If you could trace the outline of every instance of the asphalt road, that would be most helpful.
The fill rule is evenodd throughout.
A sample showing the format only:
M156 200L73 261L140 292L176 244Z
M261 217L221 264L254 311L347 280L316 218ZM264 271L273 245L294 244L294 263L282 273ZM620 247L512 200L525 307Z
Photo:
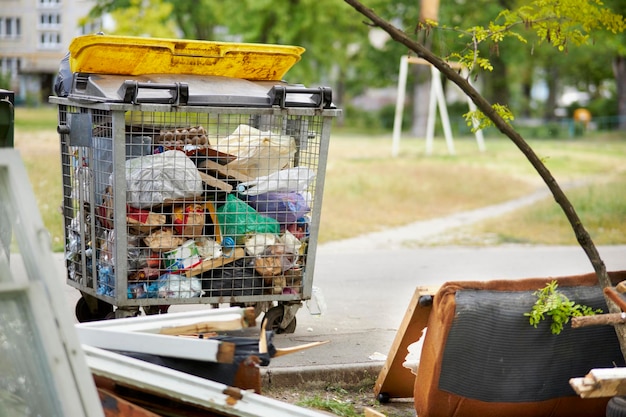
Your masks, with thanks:
M379 250L375 251L339 251L335 248L319 247L314 280L314 285L322 290L327 306L326 312L320 316L311 316L304 306L297 315L298 324L293 335L277 335L276 344L294 345L317 340L331 340L331 343L305 352L278 358L272 361L270 367L328 365L366 363L382 359L379 354L387 355L416 287L423 286L438 286L448 281L553 277L594 272L591 264L580 247L526 246L517 245L485 248L451 247ZM626 270L626 246L606 246L598 249L609 271Z

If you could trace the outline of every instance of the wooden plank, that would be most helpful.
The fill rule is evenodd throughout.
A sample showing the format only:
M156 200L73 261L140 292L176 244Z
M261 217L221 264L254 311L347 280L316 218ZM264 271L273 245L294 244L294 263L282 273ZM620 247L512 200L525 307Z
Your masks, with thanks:
M135 352L176 358L223 363L233 363L235 344L211 339L180 338L172 336L138 332L128 332L86 327L75 327L81 344L108 350Z
M103 407L104 417L161 417L159 415L139 406L116 395L109 391L98 388L98 393Z
M230 308L208 309L188 311L156 315L122 318L114 320L106 320L81 323L76 323L75 328L93 328L108 329L120 332L136 332L159 333L162 328L181 326L197 323L233 320L236 316L239 320L243 320L251 327L255 326L254 308L228 307Z
M408 353L408 346L420 339L427 324L432 307L432 298L436 291L434 288L418 287L415 291L391 347L385 363L377 379L374 389L375 395L384 401L393 398L413 398L415 375L402 365Z
M227 264L232 262L245 256L245 252L243 248L235 248L232 252L226 253L220 258L205 260L198 265L184 272L187 277L198 275L204 272Z
M219 318L198 322L197 321L186 323L182 322L175 325L162 327L159 331L159 334L170 335L192 335L220 331L228 331L239 330L248 327L248 323L242 315L234 314L229 317L224 316Z
M364 417L386 417L385 415L372 408L368 407L366 407L363 409L364 413Z
M208 185L212 187L220 189L227 192L231 192L233 188L232 185L229 184L205 173L200 171L198 171L203 182Z
M230 178L243 182L247 182L254 179L235 169L226 165L222 165L209 159L203 161L197 166L201 169L219 174L221 174L223 177Z
M579 378L571 378L569 381L570 385L581 398L594 398L605 397L622 396L626 395L626 368L621 367L617 368L604 368L592 369L585 377Z

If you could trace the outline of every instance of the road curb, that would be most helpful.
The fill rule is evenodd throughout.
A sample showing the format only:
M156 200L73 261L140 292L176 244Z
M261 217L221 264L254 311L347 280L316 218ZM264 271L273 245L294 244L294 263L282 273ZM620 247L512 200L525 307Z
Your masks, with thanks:
M267 368L261 368L262 386L270 388L284 388L304 387L313 385L339 383L354 384L369 379L376 380L385 362L373 362L371 363L347 364L331 365Z

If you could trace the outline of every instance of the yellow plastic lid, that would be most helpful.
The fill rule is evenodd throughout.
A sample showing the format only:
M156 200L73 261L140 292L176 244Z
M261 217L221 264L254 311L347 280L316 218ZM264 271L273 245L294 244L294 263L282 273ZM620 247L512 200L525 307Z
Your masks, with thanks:
M214 75L253 80L281 80L290 68L301 59L304 48L297 46L244 43L233 43L206 41L100 35L88 35L74 38L70 45L70 67L73 72L81 72L103 74L138 75L151 74L181 74Z

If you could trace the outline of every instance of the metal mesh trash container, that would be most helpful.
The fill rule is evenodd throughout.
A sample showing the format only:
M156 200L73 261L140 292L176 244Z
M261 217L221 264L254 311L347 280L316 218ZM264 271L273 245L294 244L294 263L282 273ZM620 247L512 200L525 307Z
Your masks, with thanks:
M75 310L79 321L135 315L142 309L148 314L163 312L172 304L254 305L268 322L267 327L279 332L293 332L296 325L295 314L304 300L310 300L329 137L333 118L338 115L328 88L307 88L271 80L254 81L216 75L178 74L144 74L136 76L74 72L69 96L49 98L58 108L58 130L60 138L63 185L63 214L65 227L67 283L82 293Z

